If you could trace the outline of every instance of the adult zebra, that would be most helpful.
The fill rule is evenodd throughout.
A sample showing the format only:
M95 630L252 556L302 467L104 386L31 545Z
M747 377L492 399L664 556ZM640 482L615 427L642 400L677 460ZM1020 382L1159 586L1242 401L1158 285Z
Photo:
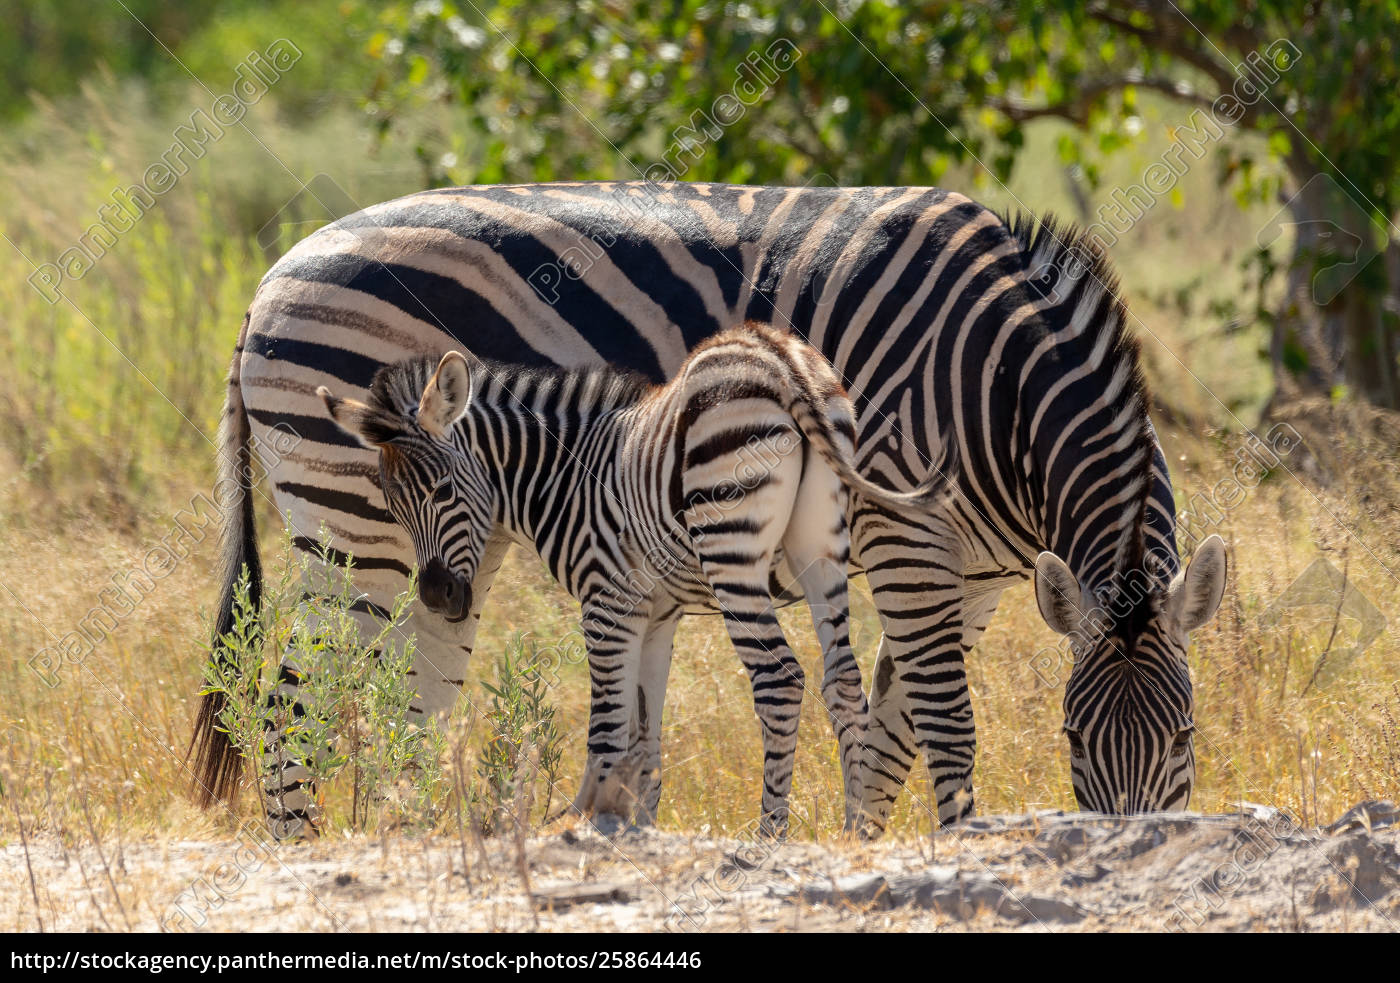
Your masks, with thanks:
M270 469L273 498L292 523L298 547L311 549L307 533L325 525L337 547L354 551L367 618L404 588L414 550L383 504L373 455L324 417L316 387L363 400L376 369L393 361L464 347L483 358L532 364L617 363L662 382L702 338L751 318L793 328L827 356L842 377L856 406L860 470L885 487L911 489L947 450L957 461L956 493L940 516L911 518L855 497L850 516L854 557L866 572L883 625L871 699L863 808L872 826L882 827L917 755L931 769L938 819L947 824L971 813L975 736L964 663L1007 585L1035 570L1038 600L1051 626L1077 639L1064 702L1075 792L1082 807L1112 812L1184 807L1194 785L1191 685L1185 657L1188 630L1212 616L1224 586L1224 546L1212 539L1188 571L1179 570L1170 479L1150 422L1138 359L1106 261L1067 232L1026 220L1010 224L962 195L929 188L761 188L689 184L584 183L448 189L417 194L350 215L303 240L267 273L253 301L230 371L222 458L234 468L272 427L290 428L303 440ZM424 713L455 702L481 609L508 543L499 537L491 542L472 587L472 615L456 625L419 608L408 625L421 642L416 675ZM220 697L206 696L196 725L201 781L211 797L228 791L237 755L214 729ZM250 504L230 501L223 624L237 571L255 555ZM306 815L301 771L285 771L272 818L294 825ZM1035 289L1031 269L1056 271L1052 289ZM281 690L294 703L296 671L286 671Z

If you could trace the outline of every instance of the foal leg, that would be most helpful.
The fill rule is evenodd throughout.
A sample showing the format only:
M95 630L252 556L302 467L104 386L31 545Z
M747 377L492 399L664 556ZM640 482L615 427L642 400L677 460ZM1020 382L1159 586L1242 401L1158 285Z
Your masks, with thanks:
M848 568L850 557L850 540L845 518L847 494L838 477L819 460L809 460L783 542L788 562L803 589L823 654L822 696L838 742L843 778L846 831L855 829L862 798L864 743L868 712L860 671L852 650L849 632Z
M726 629L750 679L764 746L764 768L760 829L766 836L785 837L789 818L788 798L793 776L801 704L804 691L804 672L781 631L770 593L769 571L797 490L801 461L782 460L766 474L766 480L723 507L713 500L696 504L687 515L687 522L705 580L725 620Z
M764 746L764 768L760 829L766 835L781 837L786 836L789 814L788 798L792 782L800 712L804 688L804 672L782 633L769 593L765 564L763 577L752 574L744 580L735 576L736 571L715 572L706 564L706 574L723 614L728 634L750 678Z
M583 631L587 646L591 688L591 700L585 773L572 807L582 814L607 813L626 816L632 814L634 792L619 768L627 759L633 718L636 712L641 645L650 619L626 607L612 606L596 599L588 599L583 606Z
M674 636L679 620L679 611L650 625L642 642L640 668L636 707L629 750L629 763L637 768L636 791L638 802L637 824L648 825L655 823L661 788L661 722L666 690L673 653Z

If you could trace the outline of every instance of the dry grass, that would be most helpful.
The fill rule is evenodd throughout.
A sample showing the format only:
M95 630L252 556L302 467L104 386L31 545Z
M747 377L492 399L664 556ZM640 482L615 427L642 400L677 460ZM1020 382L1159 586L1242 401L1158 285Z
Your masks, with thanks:
M1396 521L1360 508L1343 483L1318 491L1276 474L1228 517L1221 530L1233 545L1231 580L1218 618L1196 636L1192 657L1198 706L1200 781L1193 807L1216 812L1241 799L1281 806L1296 816L1326 821L1363 798L1399 798L1395 633L1387 631L1325 686L1309 682L1322 651L1349 647L1357 627L1344 621L1333 639L1330 613L1320 608L1270 627L1261 617L1289 583L1321 554L1383 611L1395 611L1400 590L1379 562L1395 568ZM104 531L99 516L69 519L85 548L73 551L71 535L16 529L0 562L0 581L16 593L0 623L5 653L6 812L0 824L13 834L16 807L31 831L85 837L88 809L96 823L145 834L211 830L226 819L192 813L184 798L183 753L199 677L212 538L200 543L80 667L64 666L58 687L49 690L25 662L32 653L73 628L115 571L134 569L171 523L142 523L144 536ZM694 618L682 627L664 721L665 785L659 822L663 828L735 833L755 817L762 752L747 680L717 619ZM1074 807L1060 726L1059 690L1046 687L1029 666L1029 655L1054 641L1025 586L1012 589L969 666L981 740L975 780L980 811L994 813ZM546 642L566 634L578 610L531 559L515 553L499 577L477 651L496 653L520 630ZM805 706L793 804L817 836L839 831L841 796L834 738L815 697ZM583 667L567 666L554 693L565 743L563 794L582 770L588 687ZM853 639L868 680L879 626L867 591L856 585ZM819 678L819 651L803 608L790 608L781 619L811 678ZM932 826L922 775L899 806L894 829L911 834ZM1178 463L1187 487L1206 486L1224 472L1218 459ZM466 687L466 701L485 705L479 678ZM1367 458L1357 459L1363 477L1377 469ZM490 672L491 660L480 658L474 670ZM1358 537L1348 540L1340 523L1355 527ZM238 812L253 815L250 797Z
M116 574L141 566L148 551L171 532L176 511L213 479L209 449L195 428L211 433L232 338L265 260L250 236L276 194L248 189L264 159L230 143L216 148L221 169L238 173L244 190L224 201L208 170L181 183L159 215L148 216L74 293L79 308L45 305L24 281L28 269L16 261L0 283L6 323L0 359L0 448L6 476L0 523L7 549L0 556L1 726L7 735L0 767L0 836L117 843L132 837L205 838L256 812L250 794L229 814L198 815L187 803L184 758L212 600L212 529L79 666L68 665L51 689L27 665L32 655L74 629ZM1193 808L1216 812L1243 798L1326 820L1362 798L1400 798L1396 636L1390 628L1328 685L1307 685L1321 652L1347 647L1356 627L1290 618L1271 628L1261 617L1291 582L1320 555L1334 565L1384 613L1400 611L1399 445L1394 422L1359 410L1301 407L1293 418L1307 445L1287 461L1299 478L1277 472L1228 515L1220 529L1232 545L1232 573L1221 615L1194 640L1200 781ZM735 833L756 817L762 752L748 684L717 619L691 619L681 630L665 719L662 828ZM969 667L981 741L975 783L982 813L1073 806L1057 690L1042 685L1028 663L1032 653L1054 642L1024 585L1010 591ZM1209 334L1208 299L1235 289L1233 283L1201 283L1200 266L1220 257L1180 259L1195 237L1216 236L1218 203L1194 185L1185 212L1162 212L1119 257L1130 283L1157 283L1156 293L1132 293L1134 309L1167 346L1198 358L1211 388L1250 422L1264 395L1250 345ZM41 125L58 149L52 159L10 147L0 161L0 178L24 192L0 207L0 228L38 262L65 245L65 230L83 227L120 176L137 173L164 148L171 122L150 121L137 133L92 113L79 123L56 117ZM501 575L481 633L477 673L520 630L548 643L571 629L577 610L531 561L516 554ZM1202 492L1229 473L1238 423L1209 395L1196 394L1170 360L1150 355L1159 386L1194 419L1214 421L1219 431L1163 432L1178 489ZM829 723L815 699L805 707L793 802L813 836L832 836L840 825L839 769ZM574 667L554 693L565 740L564 795L582 769L587 687L582 667ZM879 629L868 593L856 587L853 640L868 680ZM928 790L921 774L898 808L893 827L902 835L929 831ZM812 679L819 678L817 647L803 608L793 608L782 619ZM381 198L407 189L417 171L405 164L399 188L385 181L383 160L366 167L355 193ZM1183 284L1201 294L1186 313L1163 298ZM1022 173L1017 192L1031 202L1046 182ZM280 149L305 136L259 131ZM466 685L467 701L484 702L479 678ZM104 328L140 373L97 334ZM276 553L271 522L264 555ZM326 145L353 144L343 131Z

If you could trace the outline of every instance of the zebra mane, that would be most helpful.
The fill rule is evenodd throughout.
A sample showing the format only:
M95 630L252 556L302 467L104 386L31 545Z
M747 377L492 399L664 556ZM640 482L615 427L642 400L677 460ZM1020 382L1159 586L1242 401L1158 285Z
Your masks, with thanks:
M372 381L367 402L373 412L366 420L366 436L376 443L387 444L395 438L410 432L408 427L415 422L417 409L423 392L440 362L438 357L420 356L381 367L375 374Z
M1148 412L1150 394L1141 363L1141 344L1128 325L1129 317L1117 274L1097 238L1073 223L1063 222L1048 212L1039 216L1023 212L999 216L1018 242L1025 262L1028 286L1051 332L1071 332L1072 340L1065 342L1081 353L1085 362L1099 361L1094 372L1105 380L1126 374L1119 402L1134 405L1133 426L1137 427L1135 469L1142 486L1134 517L1118 548L1113 568L1120 572L1142 569L1147 560L1146 527L1153 485L1153 466L1157 443Z
M550 403L561 393L589 393L588 410L599 412L633 404L655 388L655 384L643 374L631 369L611 364L565 367L550 364L534 365L501 362L489 359L478 359L473 366L474 377L486 379L486 389L498 406L509 401L523 408L535 408Z
M530 409L564 391L592 391L589 409L601 411L632 404L654 388L654 384L639 372L616 366L561 367L552 365L532 366L471 357L471 370L476 387L474 399L481 398L500 408ZM379 368L372 381L368 402L380 418L385 440L402 433L415 419L422 393L438 367L440 356L426 354Z

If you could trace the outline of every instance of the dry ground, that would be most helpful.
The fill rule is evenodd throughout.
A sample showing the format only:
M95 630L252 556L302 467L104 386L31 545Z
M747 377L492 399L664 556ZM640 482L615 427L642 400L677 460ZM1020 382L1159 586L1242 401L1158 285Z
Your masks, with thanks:
M515 842L396 837L323 840L267 850L256 840L141 842L66 849L51 842L31 844L28 853L37 877L31 890L25 849L17 844L0 851L3 929L118 930L285 931L881 931L1020 930L1394 931L1400 924L1400 810L1390 803L1372 803L1353 810L1326 829L1303 830L1272 810L1258 806L1236 815L1179 814L1123 819L1055 812L981 819L929 838L860 845L841 841L773 843L750 838L717 839L651 830L595 828L584 823Z

